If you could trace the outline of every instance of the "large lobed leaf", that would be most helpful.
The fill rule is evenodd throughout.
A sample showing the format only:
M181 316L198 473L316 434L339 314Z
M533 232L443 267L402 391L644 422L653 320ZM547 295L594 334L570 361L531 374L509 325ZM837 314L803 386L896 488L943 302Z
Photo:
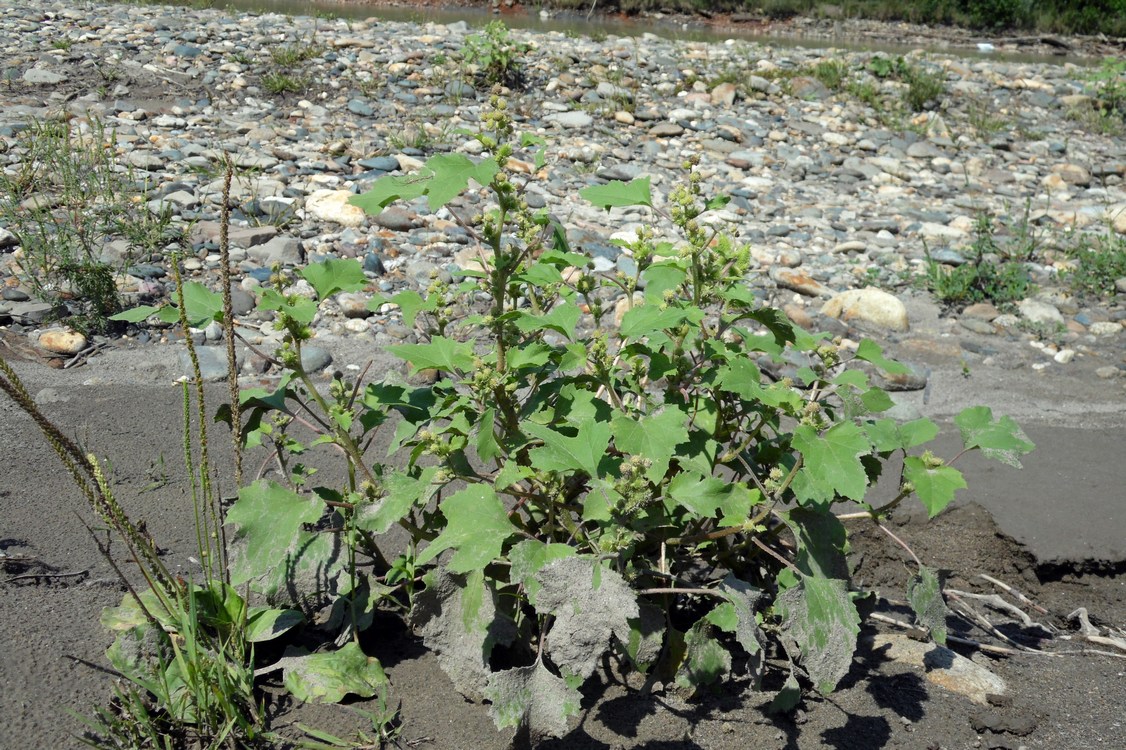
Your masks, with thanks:
M868 485L868 478L860 458L871 451L871 444L862 430L854 423L838 423L821 435L810 425L799 425L794 431L792 442L794 449L800 451L804 456L803 466L793 485L795 494L802 502L826 503L832 501L836 495L859 501L864 498Z
M506 540L517 531L498 496L490 485L474 484L449 497L441 503L440 508L447 521L443 530L416 558L416 565L423 565L436 558L438 554L447 549L455 550L446 567L453 573L463 573L480 570L499 555Z

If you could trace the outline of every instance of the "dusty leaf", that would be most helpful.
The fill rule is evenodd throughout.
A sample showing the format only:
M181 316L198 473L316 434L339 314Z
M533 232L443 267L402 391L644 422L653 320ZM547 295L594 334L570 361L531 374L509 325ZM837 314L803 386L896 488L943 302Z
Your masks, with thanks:
M495 645L510 645L517 634L513 620L497 611L495 590L485 584L482 574L460 576L438 570L426 590L415 596L409 623L421 636L427 648L434 652L440 666L450 679L457 691L470 700L481 702L490 672L489 659Z
M942 583L938 573L925 566L920 566L918 573L909 580L907 588L907 599L915 614L918 624L928 629L936 643L945 646L947 633L946 620L947 609L942 593Z
M551 561L535 575L541 587L537 595L536 612L554 615L555 621L548 635L548 651L552 661L566 674L588 677L594 672L614 635L623 644L629 644L632 629L629 620L640 616L636 595L617 572L602 567L595 558L588 557L571 557Z
M303 574L328 573L324 568L331 562L335 565L330 536L317 534L305 528L320 519L326 507L324 501L316 496L302 497L278 483L262 480L241 489L237 500L227 513L227 524L235 530L230 539L231 553L231 583L237 586L251 581L257 590L269 597L287 589Z
M719 641L711 635L711 627L704 619L693 625L685 635L684 648L684 655L676 675L677 684L694 692L717 681L731 670L731 655Z
M802 663L818 691L824 694L830 693L849 670L856 648L857 635L859 631L859 616L849 596L846 581L818 577L801 574L797 584L778 596L775 606L781 616L784 635L796 645Z
M516 727L525 729L534 742L547 737L562 737L568 730L567 718L579 712L581 696L577 688L570 687L565 680L549 671L538 659L535 664L525 667L520 667L490 674L484 696L492 703L490 713L498 729Z
M371 697L388 686L388 680L378 659L365 655L357 643L351 642L336 651L284 657L283 684L300 701L320 703L337 703L350 694L362 697Z

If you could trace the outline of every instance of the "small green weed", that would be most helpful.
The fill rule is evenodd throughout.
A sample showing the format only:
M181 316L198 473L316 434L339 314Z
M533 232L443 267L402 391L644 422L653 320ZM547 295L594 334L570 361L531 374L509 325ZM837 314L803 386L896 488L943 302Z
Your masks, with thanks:
M1092 239L1085 239L1073 250L1069 254L1075 263L1074 268L1062 275L1074 291L1080 294L1097 297L1104 297L1115 293L1115 283L1118 279L1126 278L1126 236L1107 234Z
M294 43L271 50L270 54L273 65L282 68L291 68L319 56L323 50L319 45L311 43L305 44L298 44Z
M288 93L300 93L308 88L309 80L306 76L295 75L279 71L273 70L263 74L261 81L264 90L271 94L278 95Z
M832 91L841 91L848 77L848 68L844 63L834 60L822 60L814 65L811 72L814 77Z
M532 49L531 44L515 42L511 39L509 29L503 21L496 20L489 23L481 33L473 34L468 37L461 53L466 63L478 66L478 76L488 85L500 84L512 89L521 89L525 84L525 72L520 57Z
M73 40L63 37L52 40L51 45L52 49L55 49L63 51L69 51L73 45Z
M1025 298L1035 290L1023 262L1015 260L1016 246L1009 253L999 247L995 239L992 221L988 215L979 215L975 231L975 238L969 249L973 255L967 263L952 267L936 262L926 250L926 271L920 282L941 301L949 305L960 306L986 301L1002 305L1014 303ZM1000 256L999 262L990 262L985 255ZM1022 243L1019 248L1027 248Z
M154 215L145 207L131 174L117 165L114 153L115 135L94 119L88 132L75 132L67 122L34 122L17 136L17 161L0 175L0 222L16 235L21 245L17 263L23 280L43 301L65 302L71 324L85 332L103 332L111 327L109 317L121 308L114 275L134 257L158 252L178 238L168 214ZM127 239L130 249L120 266L103 261L110 243L117 239Z

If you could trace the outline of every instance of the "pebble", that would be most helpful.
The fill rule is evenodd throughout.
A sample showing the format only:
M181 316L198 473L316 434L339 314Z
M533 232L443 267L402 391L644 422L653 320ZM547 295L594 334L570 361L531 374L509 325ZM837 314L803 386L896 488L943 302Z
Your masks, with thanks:
M856 338L853 326L887 341L910 329L916 352L956 360L964 346L989 347L991 361L1021 365L1028 356L1026 323L1067 328L1065 345L1037 356L1056 373L1090 366L1107 382L1119 378L1126 336L1121 336L1126 277L1099 299L1081 304L1057 294L1067 258L1038 252L1034 274L1038 289L1004 311L986 303L919 316L910 277L925 269L926 255L950 268L972 260L976 216L990 215L1001 239L1017 230L1014 206L1028 205L1033 228L1070 245L1075 233L1126 232L1126 160L1121 139L1084 133L1066 112L1090 102L1083 71L1050 62L1016 62L993 58L966 63L954 54L932 53L926 62L942 68L950 94L939 108L891 127L849 92L830 90L810 72L822 61L838 61L856 78L875 52L771 47L757 41L688 45L648 34L644 43L611 34L599 40L549 31L512 30L513 41L537 43L523 57L531 89L507 95L519 129L546 139L543 170L531 150L517 150L512 165L529 184L528 205L561 217L573 248L590 253L602 271L630 273L636 263L609 243L610 235L648 224L663 239L676 237L667 221L641 208L597 209L576 197L585 187L649 175L660 207L683 178L682 161L699 155L705 195L732 195L732 203L699 219L732 229L755 259L747 283L785 307L801 326ZM380 20L357 30L309 17L131 4L66 6L35 0L8 0L0 17L0 53L12 68L0 111L0 167L15 164L23 127L63 112L79 130L99 116L115 136L119 162L147 184L141 205L171 212L173 222L191 228L192 253L181 268L193 279L217 288L222 161L233 159L231 247L236 313L256 326L255 298L277 264L294 270L313 259L359 257L371 283L365 291L322 305L313 327L401 340L410 335L398 310L368 311L367 299L450 279L451 267L478 267L480 247L458 223L488 208L474 189L445 208L432 208L425 197L393 204L374 218L348 202L383 175L410 173L435 155L457 151L479 159L480 144L458 132L476 128L488 110L483 96L461 77L456 59L467 25ZM34 329L60 313L60 303L28 298L17 263L18 236L0 227L0 323ZM315 37L326 52L295 71L308 80L302 98L270 96L255 73L278 47ZM109 263L129 263L127 289L159 303L171 287L165 251L134 258L128 242L114 241L98 250ZM1002 132L984 137L972 129L970 103L1008 119ZM113 58L123 76L105 91L88 73ZM317 369L330 365L328 348L307 346ZM68 38L66 55L51 53L51 41ZM705 85L734 70L739 80ZM29 205L52 200L43 192L28 197ZM232 48L251 61L232 61ZM698 83L684 86L688 70Z

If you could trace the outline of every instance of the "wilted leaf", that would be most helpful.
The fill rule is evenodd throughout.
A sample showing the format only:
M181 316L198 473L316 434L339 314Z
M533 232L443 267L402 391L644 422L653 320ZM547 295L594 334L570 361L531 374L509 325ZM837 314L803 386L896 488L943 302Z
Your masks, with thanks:
M710 627L704 619L693 625L685 635L685 652L676 676L677 684L694 692L701 688L714 683L731 670L731 655L718 640L711 636Z
M636 595L617 572L602 567L596 559L589 557L568 557L550 562L535 575L541 586L535 606L538 613L554 615L555 621L548 635L548 651L552 661L566 674L587 678L594 672L610 645L611 636L616 636L621 643L629 644L631 631L629 619L638 617L639 611Z
M287 655L282 661L284 665L283 684L299 701L320 703L338 703L347 695L351 694L363 697L371 697L388 686L388 680L378 659L365 655L358 644L351 642L336 651L303 655Z
M526 729L534 745L538 740L548 737L562 737L568 731L567 718L578 713L582 697L577 688L570 687L565 680L551 673L538 659L535 664L525 667L520 667L490 674L485 694L491 704L490 713L498 729L518 727Z
M915 614L918 623L929 630L936 643L945 646L947 633L946 620L947 609L942 593L942 582L936 572L925 566L920 566L918 573L909 580L907 588L907 599Z
M859 617L849 596L846 581L803 575L799 576L798 583L778 596L775 606L782 619L783 632L797 647L802 663L818 691L824 694L830 693L849 670L854 656L859 628Z
M849 571L846 556L849 549L846 529L840 520L828 510L820 511L812 509L795 508L782 514L793 532L798 545L796 556L796 565L805 574L827 578L848 579Z

